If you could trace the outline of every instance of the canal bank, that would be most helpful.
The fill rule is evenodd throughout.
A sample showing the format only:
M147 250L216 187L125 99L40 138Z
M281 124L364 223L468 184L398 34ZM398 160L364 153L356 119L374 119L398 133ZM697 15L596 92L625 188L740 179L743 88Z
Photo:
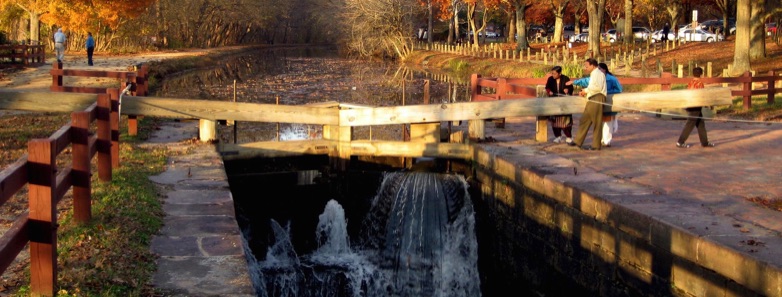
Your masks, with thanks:
M476 207L479 242L491 244L481 246L481 255L494 255L480 264L507 272L498 278L481 280L491 297L515 288L520 278L545 291L568 294L568 284L588 291L597 296L781 296L782 289L782 213L751 202L752 198L780 198L782 188L777 185L782 171L777 165L782 158L775 149L782 144L782 127L778 124L755 124L720 122L707 122L710 139L717 147L680 149L674 145L684 121L663 120L646 114L626 113L620 115L620 128L611 146L600 151L584 151L562 144L534 142L535 118L508 119L504 130L487 126L486 134L492 141L477 145L474 186L480 197Z

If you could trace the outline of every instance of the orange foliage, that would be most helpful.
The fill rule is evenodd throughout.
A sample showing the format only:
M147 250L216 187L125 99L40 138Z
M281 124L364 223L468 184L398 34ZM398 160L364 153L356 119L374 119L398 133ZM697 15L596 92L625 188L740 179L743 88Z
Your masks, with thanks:
M65 0L60 1L52 0L49 6L49 13L42 16L42 21L62 27L70 31L80 32L84 33L89 31L96 32L106 28L114 31L126 21L144 12L155 0L73 0L69 1Z

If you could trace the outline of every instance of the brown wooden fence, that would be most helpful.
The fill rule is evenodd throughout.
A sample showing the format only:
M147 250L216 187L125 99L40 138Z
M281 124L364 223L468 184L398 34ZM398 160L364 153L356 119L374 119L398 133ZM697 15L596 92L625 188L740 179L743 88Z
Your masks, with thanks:
M28 188L29 211L15 221L11 228L0 239L0 271L5 271L26 244L30 242L31 291L33 295L55 296L57 272L57 243L57 203L72 187L74 220L78 223L87 223L91 218L91 160L97 153L98 176L101 181L111 181L112 169L119 166L119 88L73 87L63 85L63 76L116 78L122 81L121 86L124 90L130 83L131 94L137 96L146 95L147 90L146 77L149 70L145 65L136 71L117 71L64 70L61 63L55 63L51 72L53 79L51 91L90 93L98 94L97 101L84 111L72 113L71 123L63 127L46 139L34 139L29 141L27 154L0 173L0 207L27 184ZM72 148L71 164L65 168L57 168L56 158L68 145ZM96 134L91 134L90 127L96 122ZM134 118L132 128L135 133L137 125Z
M0 45L0 67L11 66L22 66L22 67L43 65L45 62L45 49L44 45Z
M524 94L535 96L534 89L527 86L532 85L545 85L547 78L483 78L474 73L471 78L471 101L514 99L524 98ZM742 89L733 89L730 95L743 98L743 108L748 111L751 107L751 97L757 95L767 95L767 104L775 104L775 94L782 92L782 88L776 88L776 82L782 79L775 71L771 71L765 76L753 76L750 71L739 77L722 77L700 78L706 84L740 84ZM622 86L631 85L660 85L662 90L671 90L671 86L675 84L687 84L692 78L688 77L682 78L674 77L671 73L665 72L658 78L617 77ZM768 86L764 89L753 89L753 82L764 82ZM495 89L493 94L484 93L483 88Z
M4 271L17 256L27 243L30 243L30 285L32 295L56 296L57 262L57 204L72 187L74 220L79 223L87 223L91 218L91 160L97 154L98 174L100 181L110 181L112 177L112 167L111 132L117 118L116 100L111 99L110 94L99 94L96 102L83 111L72 113L72 121L45 139L35 139L28 141L28 153L0 173L0 207L27 184L28 190L29 210L15 221L12 226L0 239L0 271ZM69 146L72 150L71 164L64 168L58 168L56 162L57 156ZM89 133L93 123L97 126L94 134Z

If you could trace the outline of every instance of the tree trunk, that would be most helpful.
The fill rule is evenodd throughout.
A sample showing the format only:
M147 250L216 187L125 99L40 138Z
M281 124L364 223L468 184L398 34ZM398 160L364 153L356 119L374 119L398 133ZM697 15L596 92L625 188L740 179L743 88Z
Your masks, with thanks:
M36 45L40 44L40 14L31 11L29 12L30 24L30 33L29 35L31 44Z
M753 61L765 58L766 54L766 47L765 16L766 14L764 9L766 0L753 0L751 3L751 17L750 21L751 27L751 36L749 53L750 61Z
M517 33L516 26L516 20L515 11L509 13L508 18L508 27L507 42L511 43L516 41L515 37Z
M600 52L600 41L605 4L605 0L589 0L587 3L587 10L589 17L589 38L587 55L593 57L599 56Z
M747 71L751 71L749 54L751 31L751 27L750 23L752 7L751 4L752 0L737 0L736 34L734 55L733 70L731 75L736 76L740 75Z
M525 19L524 20L526 10L529 6L522 0L516 0L519 1L514 3L514 7L516 11L516 25L517 37L516 41L517 45L516 50L519 51L526 49L529 45L527 41L527 25Z
M427 41L430 45L433 41L433 12L434 14L432 0L428 0L428 26Z
M563 1L557 5L552 1L552 6L555 19L555 27L554 34L552 42L561 42L562 38L564 22L564 17L566 6L567 8L568 1Z
M634 41L633 30L632 32L633 26L633 12L632 14L633 6L633 0L624 0L625 9L624 13L625 17L624 37L625 35L624 42L625 44L629 44Z

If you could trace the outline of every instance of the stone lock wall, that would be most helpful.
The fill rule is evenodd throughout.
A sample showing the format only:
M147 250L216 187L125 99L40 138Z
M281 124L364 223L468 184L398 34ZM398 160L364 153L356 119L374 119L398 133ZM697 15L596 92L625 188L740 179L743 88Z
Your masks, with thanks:
M610 177L588 172L576 173L572 167L541 160L541 156L511 160L482 149L477 151L471 179L471 195L475 205L483 291L489 296L503 296L505 292L539 291L548 296L778 296L779 269L756 262L716 243L696 236L661 219L647 215L627 203L627 195L638 201L666 198L625 185L613 184Z

